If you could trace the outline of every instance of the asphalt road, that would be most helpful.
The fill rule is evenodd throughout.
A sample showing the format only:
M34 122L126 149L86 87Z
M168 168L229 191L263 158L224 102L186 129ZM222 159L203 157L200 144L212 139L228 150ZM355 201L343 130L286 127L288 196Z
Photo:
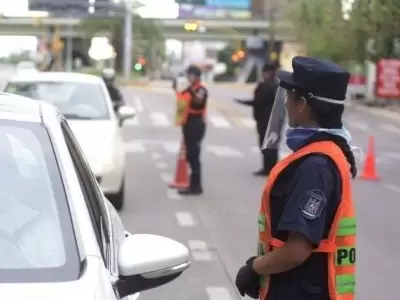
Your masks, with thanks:
M157 85L153 87L124 88L123 92L128 103L138 110L137 119L126 123L124 133L128 153L128 178L126 206L121 215L128 229L135 233L151 233L164 235L180 241L189 247L193 262L189 270L171 284L143 293L140 299L147 300L167 299L182 300L227 300L240 299L233 283L237 270L247 258L255 253L257 234L257 215L262 187L266 179L254 178L250 173L261 165L250 110L233 102L232 97L249 97L251 92L232 87L209 87L211 97L206 138L203 144L202 159L204 170L204 195L195 197L181 197L167 186L174 174L181 131L173 125L175 100L168 86ZM353 135L353 145L361 147L366 152L369 136L374 136L379 181L368 182L357 179L354 183L354 198L357 205L358 218L357 281L357 300L398 299L397 288L400 263L397 252L400 238L399 218L400 202L399 164L400 160L400 119L389 118L386 114L352 105L346 108L346 125ZM282 147L282 156L287 153L286 147ZM361 173L363 165L360 161L359 168Z

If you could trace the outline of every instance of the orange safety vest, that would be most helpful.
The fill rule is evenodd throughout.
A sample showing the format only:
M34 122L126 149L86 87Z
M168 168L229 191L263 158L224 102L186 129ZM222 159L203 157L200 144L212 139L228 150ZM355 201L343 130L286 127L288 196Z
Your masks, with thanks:
M272 170L264 188L262 198L258 222L259 233L258 252L258 256L264 255L269 252L275 249L283 246L285 242L274 238L271 231L270 193L279 176L290 164L299 159L313 153L324 154L333 160L340 173L342 184L342 188L341 201L339 205L331 228L328 235L327 239L321 241L318 247L312 251L328 253L328 281L330 300L354 300L355 287L356 233L356 221L351 189L351 180L348 163L341 149L335 143L327 141L312 143L293 153L278 163ZM261 277L260 285L260 299L265 300L268 294L269 282L269 277Z
M176 125L180 126L184 125L187 121L189 114L198 115L205 117L206 110L206 106L205 106L201 109L194 109L193 110L191 100L192 102L192 94L187 90L186 90L182 92L176 92L177 102L176 119L175 121ZM200 84L196 84L198 85L193 86L195 94L199 88L204 87Z

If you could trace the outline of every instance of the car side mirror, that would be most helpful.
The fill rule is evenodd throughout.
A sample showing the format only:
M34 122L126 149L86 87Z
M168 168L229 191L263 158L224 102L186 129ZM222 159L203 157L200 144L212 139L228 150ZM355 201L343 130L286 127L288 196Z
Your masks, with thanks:
M119 272L120 276L116 284L120 298L160 286L169 282L180 276L190 265L189 258L189 250L182 244L166 237L148 234L133 234L126 237L119 250L118 263Z
M122 120L127 120L125 119L133 118L136 114L136 110L130 106L122 105L123 106L119 106L117 111L118 111L119 118Z

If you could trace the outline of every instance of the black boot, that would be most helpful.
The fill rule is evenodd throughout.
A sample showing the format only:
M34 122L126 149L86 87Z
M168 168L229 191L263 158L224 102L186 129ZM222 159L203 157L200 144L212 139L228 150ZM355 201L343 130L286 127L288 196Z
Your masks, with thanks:
M203 192L202 186L200 182L200 174L196 174L192 172L191 176L190 177L190 185L188 188L184 189L178 191L179 194L184 195L201 195Z
M269 175L269 171L264 169L265 168L261 169L252 173L254 174L252 175L257 176L267 176Z

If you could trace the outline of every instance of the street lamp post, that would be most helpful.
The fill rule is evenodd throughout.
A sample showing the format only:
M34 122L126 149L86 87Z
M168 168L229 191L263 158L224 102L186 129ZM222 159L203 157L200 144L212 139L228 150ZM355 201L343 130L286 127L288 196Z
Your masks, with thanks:
M275 36L275 18L274 9L275 5L274 4L274 0L264 0L264 11L265 17L268 22L269 26L268 27L268 34L269 38L268 45L268 57L270 61L274 52Z
M130 79L132 70L132 46L133 32L132 33L133 26L133 21L132 2L129 0L125 0L125 6L124 29L124 47L123 68L123 72L124 76L126 79Z

